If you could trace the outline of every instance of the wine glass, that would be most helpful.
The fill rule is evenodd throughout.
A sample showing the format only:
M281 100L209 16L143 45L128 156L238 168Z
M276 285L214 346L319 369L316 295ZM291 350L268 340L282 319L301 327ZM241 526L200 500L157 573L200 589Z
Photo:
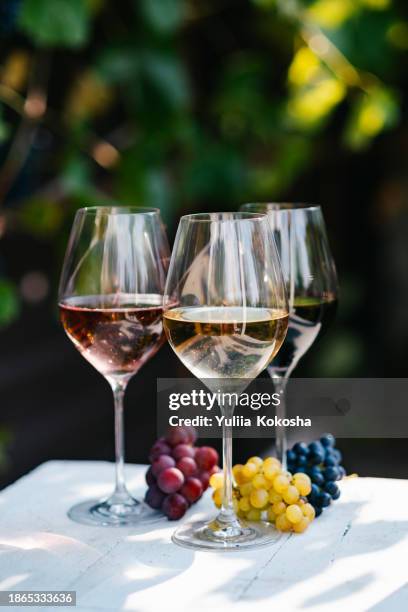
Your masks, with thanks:
M135 525L157 519L158 513L151 512L144 503L132 497L125 485L124 464L123 398L128 382L159 349L165 340L162 324L162 299L170 251L158 209L98 206L79 209L75 217L64 261L59 290L59 308L61 321L67 335L79 351L107 380L113 390L115 415L116 486L113 493L106 501L92 500L78 504L69 510L68 516L77 522L95 525Z
M289 325L287 335L282 347L267 369L281 395L281 402L277 409L277 416L282 418L286 416L284 394L288 380L303 355L308 351L319 335L321 336L333 320L336 311L338 290L337 277L334 261L330 251L323 215L320 206L300 203L255 203L242 205L241 210L266 213L278 248L289 301ZM284 426L278 426L276 430L276 454L286 469L286 431Z
M266 215L228 212L188 215L181 218L172 254L163 303L163 320L168 341L184 365L213 391L220 389L224 393L242 391L268 364L279 349L286 334L288 319L287 299L276 248ZM183 546L201 549L233 550L256 547L267 544L276 539L276 531L265 522L251 523L240 520L235 513L233 505L232 476L232 428L228 420L223 421L223 457L224 485L222 507L215 519L185 524L174 533L172 541ZM220 402L220 411L225 418L232 417L234 405Z

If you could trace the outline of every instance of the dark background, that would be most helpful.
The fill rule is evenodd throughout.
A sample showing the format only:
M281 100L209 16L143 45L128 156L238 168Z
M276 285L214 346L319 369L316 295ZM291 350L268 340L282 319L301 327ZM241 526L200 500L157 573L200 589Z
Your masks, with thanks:
M3 0L0 6L0 410L1 485L5 485L47 459L113 459L113 413L109 385L76 351L59 327L56 305L57 280L74 211L83 204L117 202L160 207L172 242L179 216L186 212L235 209L244 201L310 201L322 204L340 280L341 294L337 319L325 337L301 360L296 376L406 377L408 362L408 196L407 173L408 146L407 87L408 14L406 3L388 0L320 0L291 3L275 0L124 0L119 3L97 0ZM128 385L126 421L127 461L144 462L155 435L156 377L187 375L167 345ZM347 469L366 475L405 476L408 463L405 440L341 440ZM239 441L235 445L236 460L262 451L265 442Z

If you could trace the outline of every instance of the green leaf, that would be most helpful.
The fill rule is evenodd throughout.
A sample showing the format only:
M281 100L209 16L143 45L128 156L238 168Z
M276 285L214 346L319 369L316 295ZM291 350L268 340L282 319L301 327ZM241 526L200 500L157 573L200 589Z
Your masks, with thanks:
M25 230L36 236L45 238L56 233L61 226L63 219L63 213L61 207L57 202L38 199L33 199L26 202L20 213L20 220L22 225Z
M159 94L171 104L175 107L182 107L187 104L189 97L189 89L183 65L179 58L158 52L145 52L143 55L143 68L147 78Z
M14 320L15 320L19 312L19 302L17 292L15 286L9 281L5 279L0 279L0 326L4 326L10 324Z
M89 32L89 4L84 0L24 0L19 18L20 29L38 45L46 47L50 46L63 47L80 47L86 43Z
M369 145L372 140L383 131L392 127L396 124L399 118L399 104L396 96L390 89L383 87L378 87L368 93L360 95L356 100L352 108L345 132L344 138L347 145L352 149L356 150L363 149Z
M183 22L184 14L184 0L138 0L137 4L139 4L146 20L155 31L165 34L170 34L179 28Z
M183 189L186 197L191 200L200 201L222 202L227 206L233 205L245 190L247 183L247 171L243 161L234 148L204 139L197 147L194 156L185 170Z
M89 160L79 155L72 154L66 158L60 177L63 188L71 195L76 193L85 191L91 184L91 168Z
M123 84L135 79L139 78L140 72L140 60L138 51L134 46L128 45L110 46L104 49L97 61L97 69L102 79L109 83L118 84Z
M0 143L4 142L8 137L10 133L10 130L8 125L4 120L2 116L1 107L0 108Z

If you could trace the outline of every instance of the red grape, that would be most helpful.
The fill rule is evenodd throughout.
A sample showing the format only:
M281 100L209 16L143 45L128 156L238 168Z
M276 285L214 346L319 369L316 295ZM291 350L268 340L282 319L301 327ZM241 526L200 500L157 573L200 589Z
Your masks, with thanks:
M156 479L154 475L153 474L152 469L150 466L145 475L146 482L148 486L149 486L156 483Z
M188 508L188 503L185 498L181 495L177 493L173 493L164 498L161 508L164 514L171 520L176 520L181 518L185 513Z
M183 457L177 462L176 466L186 477L193 476L197 471L197 465L194 459L193 459L189 457Z
M218 465L214 465L208 472L209 472L210 477L215 473L217 473L222 470L220 468Z
M163 440L161 439L157 441L156 441L154 445L152 447L149 454L149 462L151 463L161 455L169 455L171 454L171 450L170 446Z
M165 493L174 493L180 489L184 482L184 476L182 472L178 469L174 467L170 467L161 471L158 477L158 485L161 490Z
M218 454L216 450L211 447L204 446L197 449L195 455L195 460L199 468L203 470L209 470L218 463Z
M173 448L172 452L172 456L177 460L181 459L183 457L187 457L194 458L195 454L195 449L191 446L187 444L179 444Z
M178 426L174 426L169 428L166 437L166 441L169 445L173 447L179 444L188 444L190 437L189 433L184 427Z
M145 495L145 501L152 509L157 509L161 508L165 495L159 488L156 484L150 486Z
M205 471L201 471L198 475L198 477L202 484L204 492L206 489L207 491L207 489L209 485L210 476L209 472Z
M201 482L198 478L190 477L186 479L186 480L180 491L181 495L182 495L186 498L188 502L193 503L197 501L201 496L203 492L203 486Z
M161 471L167 468L175 467L176 463L175 460L171 456L167 455L161 455L153 462L151 468L153 475L157 478Z

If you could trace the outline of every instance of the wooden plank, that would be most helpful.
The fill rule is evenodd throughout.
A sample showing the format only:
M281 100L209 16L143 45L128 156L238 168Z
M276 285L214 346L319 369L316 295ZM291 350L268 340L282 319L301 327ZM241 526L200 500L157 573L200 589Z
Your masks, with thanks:
M405 566L408 550L408 481L362 478L342 482L342 498L301 535L284 535L272 546L260 550L227 554L189 551L171 544L171 534L177 523L164 520L146 531L129 528L94 528L73 523L66 517L66 510L74 503L90 496L102 496L108 494L112 485L113 465L102 462L47 462L0 494L0 589L68 589L77 591L77 610L137 610L141 612L156 612L159 608L183 610L253 610L255 601L259 612L277 610L320 610L337 611L349 605L353 611L371 609L380 612L389 604L392 611L408 609L408 592ZM130 490L142 494L144 487L144 466L127 466ZM200 518L215 511L208 493L187 515L185 519Z

